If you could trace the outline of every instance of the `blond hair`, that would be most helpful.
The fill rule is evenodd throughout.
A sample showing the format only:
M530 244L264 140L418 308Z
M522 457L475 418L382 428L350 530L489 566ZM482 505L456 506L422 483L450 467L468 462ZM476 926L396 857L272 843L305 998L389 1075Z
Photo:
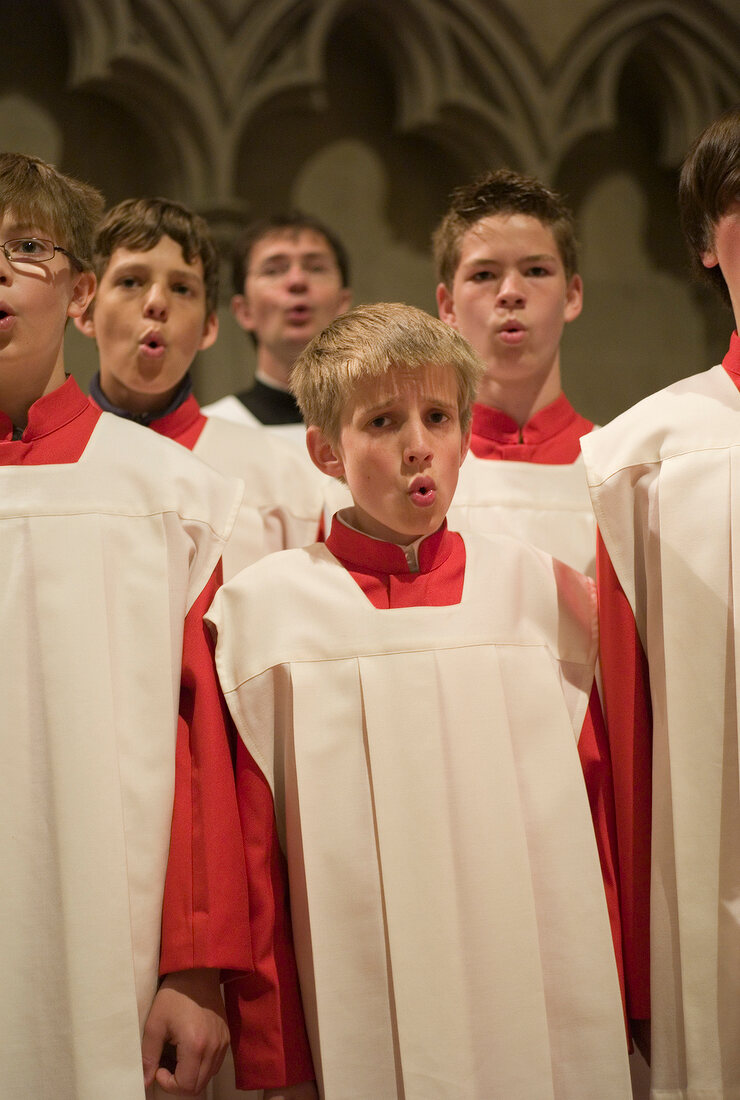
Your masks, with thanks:
M338 440L342 413L360 383L385 376L396 369L420 370L428 366L448 368L456 374L461 430L466 431L471 421L473 400L484 370L481 360L463 337L448 325L418 308L400 303L379 303L358 306L339 316L307 345L293 367L290 384L306 424L317 426L333 443Z

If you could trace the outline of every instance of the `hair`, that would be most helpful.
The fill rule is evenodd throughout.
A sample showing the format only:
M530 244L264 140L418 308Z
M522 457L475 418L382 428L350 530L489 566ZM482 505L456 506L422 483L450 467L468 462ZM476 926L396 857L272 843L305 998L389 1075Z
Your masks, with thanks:
M232 257L232 273L233 289L235 294L243 294L252 251L255 245L264 238L276 235L295 234L305 231L311 231L324 237L336 261L340 274L342 287L349 287L350 271L348 255L344 246L337 236L319 219L299 210L294 210L268 216L255 220L244 229L235 242Z
M413 371L429 366L439 366L454 370L457 381L460 420L463 431L469 427L476 390L484 372L483 364L468 342L454 329L420 309L399 302L357 306L341 315L310 341L297 360L291 375L290 387L296 398L306 425L316 425L333 442L338 441L342 412L359 384L369 379L381 378L400 368Z
M203 265L207 316L215 311L218 303L219 271L219 256L208 225L204 219L180 203L163 198L125 199L110 209L97 227L94 250L94 264L98 279L102 277L115 250L119 248L147 251L154 247L166 235L180 245L185 260L190 265L200 258Z
M680 172L678 196L681 224L688 247L694 272L718 291L725 303L731 305L730 294L724 277L719 267L705 268L702 262L702 255L713 246L716 225L732 201L740 195L740 107L735 107L718 117L696 139L686 156Z
M102 194L95 188L88 184L63 174L53 166L35 157L19 153L0 153L0 217L10 213L21 223L25 223L51 235L54 243L70 251L86 271L92 269L93 236L96 223L102 211L104 202Z
M462 240L467 231L482 219L494 215L524 214L535 218L552 231L568 280L578 272L577 242L573 215L560 196L535 178L523 176L508 169L501 169L487 174L451 192L449 207L432 237L433 249L438 279L451 290L459 262Z

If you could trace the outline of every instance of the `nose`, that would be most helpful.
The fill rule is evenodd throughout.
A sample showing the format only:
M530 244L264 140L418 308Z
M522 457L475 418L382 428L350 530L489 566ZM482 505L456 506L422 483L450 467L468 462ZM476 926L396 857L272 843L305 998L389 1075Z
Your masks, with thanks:
M14 270L5 252L4 248L0 248L0 282L4 285L8 285L12 282Z
M155 282L150 287L144 301L144 312L147 317L158 320L163 320L167 318L168 304L167 296L163 288L160 284Z
M429 434L424 424L420 421L414 421L407 426L403 446L403 460L405 465L420 469L424 468L430 464L433 456L433 450Z
M503 276L499 285L497 299L497 303L505 308L510 308L514 306L520 306L524 304L526 296L524 280L518 271L507 271Z
M293 290L297 289L302 291L307 285L307 274L301 262L297 260L290 264L287 274L287 280L289 288Z

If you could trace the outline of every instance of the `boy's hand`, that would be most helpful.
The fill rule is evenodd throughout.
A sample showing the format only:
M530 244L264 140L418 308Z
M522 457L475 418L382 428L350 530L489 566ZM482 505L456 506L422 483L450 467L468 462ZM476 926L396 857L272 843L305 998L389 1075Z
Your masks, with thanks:
M162 1090L170 1095L191 1097L198 1096L222 1064L229 1042L229 1034L219 982L219 971L212 969L200 969L169 974L163 981L155 997L145 1025L142 1043L142 1053L145 1088L149 1088L155 1080ZM176 1064L173 1072L159 1064L165 1042L176 1048Z
M318 1093L315 1083L310 1082L300 1084L279 1089L268 1089L264 1091L263 1100L318 1100Z

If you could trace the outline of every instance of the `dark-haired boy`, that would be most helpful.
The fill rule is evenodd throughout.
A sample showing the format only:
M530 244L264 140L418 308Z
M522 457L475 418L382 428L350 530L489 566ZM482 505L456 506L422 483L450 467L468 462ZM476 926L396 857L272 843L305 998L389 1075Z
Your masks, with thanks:
M740 1094L740 913L737 906L740 889L740 771L738 765L738 556L738 459L740 455L740 176L740 108L718 118L699 136L684 161L679 182L679 209L694 268L706 275L734 312L735 328L723 363L650 396L582 443L599 531L599 594L602 628L601 658L617 798L620 866L629 1011L646 1041L644 1022L650 1016L652 1037L651 1096L727 1098Z
M1 831L0 1061L5 1094L50 1100L140 1100L147 1085L171 1095L196 1095L220 1065L229 1038L218 984L220 967L250 970L253 966L251 895L282 890L280 876L267 879L241 841L228 729L202 615L220 583L220 558L242 495L239 482L225 480L172 444L96 410L65 373L63 342L66 321L84 314L96 286L91 267L93 227L102 205L99 193L30 156L1 154L0 165L0 537L4 623L0 677L4 725L0 782ZM287 1080L284 1044L254 1039L270 1072L254 1083L273 1086ZM300 1027L293 1033L296 1081L311 1075ZM251 802L267 836L272 818L269 802ZM174 1072L158 1063L167 1040L176 1048ZM286 994L293 988L288 955Z
M447 529L445 517L468 444L470 409L483 366L458 332L420 310L396 303L351 309L315 338L298 360L291 380L306 420L309 453L325 475L346 480L353 503L336 516L326 543L278 554L245 570L222 589L208 615L218 632L217 659L221 683L245 745L274 789L281 841L288 859L296 950L313 1054L323 1099L471 1100L587 1100L631 1097L621 1001L597 846L576 742L591 742L586 777L595 819L607 826L610 789L594 675L597 640L594 585L589 579L516 539L464 537ZM604 873L610 877L609 840L602 847Z
M452 527L485 533L506 532L520 537L585 572L594 573L595 535L579 446L580 437L592 430L593 424L575 411L561 390L560 343L564 325L579 317L582 305L582 282L577 270L577 252L573 217L559 196L536 180L502 168L454 191L449 208L434 235L434 252L438 275L437 302L440 317L461 332L481 357L487 368L474 406L471 448L449 516Z
M350 305L349 260L342 242L322 221L299 210L258 219L245 229L236 242L233 253L233 287L232 310L239 326L250 335L256 346L257 357L255 381L249 389L225 397L204 408L205 413L252 424L262 424L298 442L303 450L304 428L300 412L289 387L293 365L308 341Z
M189 370L196 353L212 345L217 338L218 255L206 222L183 205L163 198L127 199L109 210L95 233L95 264L98 286L93 304L77 322L79 329L97 341L101 367L91 386L91 395L98 407L138 422L183 445L219 472L245 480L244 502L224 556L224 573L227 578L268 551L302 545L315 539L321 506L319 480L289 445L245 426L205 417L193 395Z

